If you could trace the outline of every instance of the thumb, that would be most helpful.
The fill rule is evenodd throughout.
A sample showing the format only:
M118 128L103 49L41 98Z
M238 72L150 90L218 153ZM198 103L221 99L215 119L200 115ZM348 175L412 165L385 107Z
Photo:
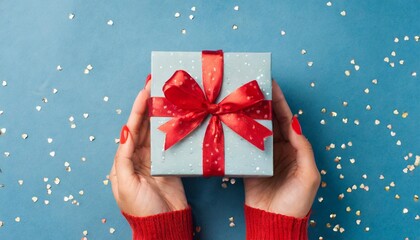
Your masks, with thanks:
M300 124L296 115L292 118L289 130L289 140L291 144L296 151L296 160L300 171L302 171L305 173L313 173L318 171L315 161L313 150L311 145L304 135L302 134L302 130Z

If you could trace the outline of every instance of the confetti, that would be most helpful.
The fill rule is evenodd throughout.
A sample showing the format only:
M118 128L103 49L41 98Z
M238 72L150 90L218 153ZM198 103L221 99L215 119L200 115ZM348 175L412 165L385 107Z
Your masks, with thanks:
M347 70L344 72L346 76L350 76L350 74L351 74L349 70Z
M54 182L56 185L60 184L60 180L61 181L57 176L54 180Z
M228 218L229 220L229 227L232 227L230 228L235 227L234 217L230 217Z

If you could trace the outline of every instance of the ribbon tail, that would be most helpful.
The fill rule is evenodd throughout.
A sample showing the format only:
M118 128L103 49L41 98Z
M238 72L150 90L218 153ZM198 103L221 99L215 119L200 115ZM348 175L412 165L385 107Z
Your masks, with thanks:
M207 177L212 176L224 176L225 172L224 147L224 137L223 128L220 119L216 116L212 116L206 130L203 143L203 176Z
M165 123L161 125L158 129L165 133L166 133L165 140L164 150L168 149L183 139L197 128L201 123L204 119L206 115L204 113L200 113L192 118L178 117L172 119Z
M264 139L269 136L273 135L272 131L246 115L241 113L231 113L229 114L225 114L219 116L222 122L243 138L261 150L264 150Z

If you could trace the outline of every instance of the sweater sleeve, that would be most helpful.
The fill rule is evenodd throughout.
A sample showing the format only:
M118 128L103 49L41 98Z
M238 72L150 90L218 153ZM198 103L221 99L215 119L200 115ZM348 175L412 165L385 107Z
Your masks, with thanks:
M192 224L192 215L191 208L189 207L183 210L175 211L144 217L139 217L130 215L126 213L122 212L123 215L127 220L131 227L133 234L133 240L191 240L193 235Z
M245 205L246 236L247 240L308 240L307 232L309 213L306 217L302 218L296 218L279 214L272 213Z

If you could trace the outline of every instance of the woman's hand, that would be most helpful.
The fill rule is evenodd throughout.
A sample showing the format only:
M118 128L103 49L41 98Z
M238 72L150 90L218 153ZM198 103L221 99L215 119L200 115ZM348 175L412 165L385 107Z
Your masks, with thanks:
M143 217L176 210L182 210L188 207L188 205L180 177L152 177L150 174L151 161L150 156L150 120L147 113L147 100L150 95L150 80L138 95L135 101L127 123L123 128L121 132L120 144L115 156L113 165L110 174L110 179L112 183L112 190L117 203L120 208L123 212L134 216Z
M302 218L306 216L310 210L320 183L320 175L316 166L312 149L310 144L307 139L303 136L301 130L297 117L293 116L289 107L280 88L274 80L273 83L273 99L272 104L274 113L273 120L274 148L274 176L269 178L244 178L245 190L245 202L248 206L266 211L298 218Z

